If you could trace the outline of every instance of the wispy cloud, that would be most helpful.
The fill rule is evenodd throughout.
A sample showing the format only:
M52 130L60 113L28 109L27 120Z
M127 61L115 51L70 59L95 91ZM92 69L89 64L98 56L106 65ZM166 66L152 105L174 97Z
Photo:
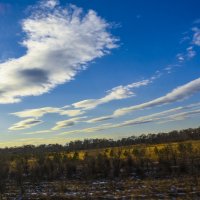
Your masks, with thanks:
M11 114L21 118L27 118L29 117L38 118L42 117L47 114L52 114L52 113L61 115L65 115L71 117L73 117L78 116L83 114L87 111L85 110L93 109L98 106L102 104L108 103L108 102L116 100L120 100L124 99L129 98L135 95L135 94L132 90L132 89L141 87L149 84L157 77L156 75L148 79L142 81L136 82L123 86L118 86L108 91L106 95L104 97L97 99L88 99L78 102L74 103L71 105L67 105L63 107L43 107L41 108L29 109L17 112Z
M18 112L12 113L11 114L21 118L26 118L31 117L38 118L42 117L47 114L52 114L52 113L61 115L65 115L71 117L77 116L83 114L84 112L84 111L72 109L67 110L63 107L60 108L56 107L43 107L41 108L29 109Z
M142 110L147 108L151 108L168 104L178 101L184 100L186 98L200 91L200 78L198 78L184 85L178 87L173 90L167 94L161 97L155 99L151 101L144 103L128 107L121 108L114 111L113 114L94 118L84 121L87 123L93 123L106 121L115 118L123 116L133 112L137 110ZM99 99L95 99L97 100L93 100L92 106L89 102L80 108L80 110L65 110L70 106L66 106L59 108L51 107L47 107L35 109L30 109L19 112L13 113L12 114L22 118L32 117L37 119L48 113L56 113L60 115L66 115L70 117L77 116L82 114L86 112L85 111L81 109L88 109L95 108L95 106L99 105L96 103L94 104L95 101L99 102ZM61 121L56 123L55 127L52 128L52 130L57 130L71 126L72 126L78 122L79 122L80 117L76 118L73 118ZM137 83L124 86L125 88L138 87L145 84L149 83L148 81L144 81L144 82ZM112 89L110 93L110 94L101 99L107 99L107 96L111 95L113 91ZM125 94L124 98L128 98L130 96ZM108 97L109 101L111 100Z
M79 117L75 118L72 118L67 120L59 121L58 121L54 127L53 126L52 130L59 130L65 128L70 127L77 123L78 122L79 122L86 118L87 117Z
M200 114L200 109L195 109L197 110L188 111L190 112L185 112L174 114L169 116L168 118L170 118L174 121L175 120L183 120L191 116L195 115Z
M197 27L195 27L192 29L194 33L193 38L193 44L199 46L200 46L200 29Z
M50 107L42 107L44 108L28 109L23 111L12 113L10 114L17 116L21 118L25 118L32 117L38 118L44 116L46 114L53 113L57 113L61 112L61 109L60 108Z
M30 128L37 125L42 123L44 121L33 119L35 118L28 118L30 119L23 120L13 125L8 129L11 130L20 130Z
M176 57L179 63L183 63L185 61L190 60L197 55L196 47L199 47L200 45L200 32L199 23L199 19L193 22L196 26L191 28L191 31L185 32L183 38L181 38L180 43L181 44L185 42L189 43L188 44L188 47L186 48L184 52L180 53L177 54Z
M192 46L188 46L186 49L185 53L178 53L176 56L179 62L179 63L183 63L185 61L190 60L195 57L197 53L196 52L194 49L194 48L193 44Z
M176 88L169 93L161 97L155 99L151 101L149 101L145 103L140 104L128 107L126 107L115 110L113 114L96 118L90 120L90 122L97 122L104 121L118 117L131 113L137 110L140 110L148 108L152 108L158 106L160 106L183 100L200 91L200 78L199 78Z
M135 118L136 119L127 120L123 122L119 123L111 123L103 124L98 126L86 128L78 130L67 131L60 134L61 135L67 134L84 133L90 133L105 130L115 128L119 128L128 126L132 126L144 124L149 123L165 123L170 121L181 120L182 120L195 115L200 114L200 109L197 109L200 107L200 103L194 103L196 104L191 104L186 106L182 106L174 108L160 112L155 113L148 115L143 116Z
M188 59L192 59L195 55L196 57L196 51L195 51L193 46L191 46L187 48L187 53L186 54Z
M45 134L50 133L53 131L51 130L46 129L48 130L42 130L30 132L26 132L22 134L26 135L30 135L41 134Z
M74 103L75 104L71 104L76 108L80 108L85 110L90 109L92 109L102 104L104 104L114 100L119 100L128 98L133 96L136 94L131 90L134 88L138 88L142 86L145 86L151 83L152 81L152 79L148 79L141 81L132 83L128 85L124 86L119 86L112 89L107 92L107 95L102 98L98 99L89 99Z
M167 111L166 111L142 117L137 118L132 120L128 120L124 122L114 126L114 128L118 128L126 126L132 126L147 123L154 123L152 122L160 123L164 123L172 121L183 120L193 115L195 115L200 114L200 110L194 110L171 115L165 115L168 114L178 111L180 109L172 109ZM113 126L110 127L113 128ZM182 110L181 108L180 110Z
M178 87L173 90L169 93L164 96L161 97L145 103L134 106L122 108L123 109L117 109L114 113L113 115L115 116L119 116L127 114L136 110L139 110L147 108L151 108L156 106L160 106L166 104L172 103L174 102L183 100L196 93L200 91L200 78L198 78L184 85Z
M116 42L117 41L108 31L110 25L103 19L97 15L95 11L90 10L84 15L81 9L73 6L63 8L58 5L59 2L54 0L47 0L39 3L32 12L31 16L22 22L22 29L26 36L22 43L22 45L27 49L26 54L18 58L11 58L0 64L0 103L13 103L21 101L21 98L25 96L33 96L40 95L49 91L58 85L72 80L79 71L85 69L87 64L94 59L101 57L110 52L110 50L117 47Z
M180 53L179 52L176 56L179 62L181 62L185 61L185 57L184 54Z
M114 127L116 126L110 123L105 123L107 124L103 124L99 126L91 127L77 130L67 131L60 133L59 135L71 134L82 133L93 133L99 131L108 129L112 128L116 128Z

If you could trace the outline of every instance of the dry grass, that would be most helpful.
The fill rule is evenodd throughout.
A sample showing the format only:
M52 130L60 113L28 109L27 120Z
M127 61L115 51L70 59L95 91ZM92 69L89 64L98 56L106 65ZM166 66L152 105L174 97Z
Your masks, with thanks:
M186 144L187 143L191 143L194 149L196 149L200 150L200 141L186 141L184 142L176 142L170 143L158 144L150 145L152 144L144 145L146 144L139 145L135 145L119 147L105 148L99 149L95 149L78 151L79 157L80 160L84 159L84 156L86 152L90 156L97 156L98 154L102 154L106 153L107 156L110 157L110 153L112 150L114 154L117 154L120 150L121 152L121 157L122 159L126 157L124 155L125 151L132 153L133 149L144 149L145 151L145 155L154 160L156 160L157 157L155 153L155 148L159 149L158 150L162 149L168 145L169 145L175 150L177 150L179 144L182 143ZM75 152L72 152L68 153L62 153L63 155L67 155L67 157L73 157L73 156Z

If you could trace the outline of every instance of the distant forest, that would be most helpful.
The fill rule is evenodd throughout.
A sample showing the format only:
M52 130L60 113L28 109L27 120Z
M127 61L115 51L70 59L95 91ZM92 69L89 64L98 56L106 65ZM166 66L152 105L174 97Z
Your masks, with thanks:
M181 142L191 140L200 140L200 127L198 128L191 128L178 131L176 130L166 133L150 134L143 134L139 136L133 136L117 140L109 139L92 139L78 140L72 141L63 145L58 144L40 145L39 146L29 145L19 147L1 148L0 150L0 154L3 153L28 153L52 152L58 152L65 151L69 152L73 151L84 150L96 149L113 147L117 147L133 145L142 144L158 144L176 142Z

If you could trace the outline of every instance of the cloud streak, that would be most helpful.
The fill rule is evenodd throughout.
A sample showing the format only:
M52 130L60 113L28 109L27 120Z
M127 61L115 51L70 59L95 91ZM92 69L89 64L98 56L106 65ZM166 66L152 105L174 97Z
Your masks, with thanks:
M200 29L198 27L194 27L192 30L194 31L193 40L193 44L199 46L200 46Z
M38 118L42 117L47 114L53 114L65 115L71 117L73 117L78 116L83 114L88 110L93 109L102 104L108 103L108 102L116 100L120 100L124 99L129 98L135 95L135 94L132 90L133 88L137 88L148 85L152 82L152 80L156 78L156 76L154 76L149 79L144 80L137 82L132 83L124 86L118 86L113 88L107 92L107 93L104 97L97 99L89 99L77 102L71 105L67 105L63 107L46 107L31 109L29 109L17 112L11 114L21 118L27 118L29 117Z
M151 108L164 105L167 104L173 103L179 101L181 101L195 94L200 91L200 78L196 79L176 88L167 94L159 98L157 98L151 101L149 101L145 103L140 104L128 107L121 108L114 111L113 114L105 116L103 116L89 120L89 122L99 122L104 121L118 117L124 116L137 110L142 110L147 108Z
M200 78L198 78L184 85L178 87L173 90L169 93L164 96L161 97L145 103L134 106L122 108L123 109L118 109L114 112L113 116L121 116L127 114L136 110L139 110L147 108L152 108L152 107L164 105L183 100L200 91Z
M168 104L178 101L181 101L196 93L200 91L200 78L199 78L176 88L167 94L159 98L157 98L151 101L133 106L118 109L113 112L113 114L90 119L82 122L90 123L94 123L101 122L109 120L129 114L137 110L141 110L149 108L151 108ZM66 109L70 107L71 106L66 106L59 108L51 107L47 107L35 109L30 109L19 112L13 113L12 114L22 118L32 117L33 118L39 118L49 113L56 113L60 115L66 115L70 117L78 116L86 112L85 111L81 109L91 109L97 106L99 104L92 104L92 106L89 104L85 104L84 107L82 106L79 111L78 109L72 110L64 110ZM73 118L57 122L55 126L51 129L53 130L57 130L71 126L72 126L78 122L79 122L82 117L76 117L78 118ZM129 90L132 87L138 87L142 85L145 85L149 83L148 81L143 81L145 82L139 82L125 86L123 87ZM102 98L103 99L107 99L107 96L111 96L112 92L115 91L115 88L111 90L111 91L108 95ZM128 95L123 95L119 98L120 100L122 96L127 98L130 96ZM139 123L136 121L132 122L129 123ZM179 107L178 110L182 109L182 107ZM117 89L122 87L116 87ZM96 101L99 102L98 98ZM27 128L31 127L32 126L28 126ZM145 123L147 123L145 118ZM108 98L109 100L110 102L110 98Z
M123 127L132 126L150 123L164 123L177 120L183 120L189 117L200 114L200 108L199 110L200 104L200 103L194 103L196 104L191 104L186 106L182 106L167 110L160 112L155 113L148 115L143 116L135 118L136 119L127 120L123 122L117 124L111 123L103 124L98 126L92 127L87 128L78 130L67 131L60 134L61 135L69 134L84 133L90 133L98 131L101 131L114 128L119 128Z
M78 117L77 118L73 118L66 120L60 121L59 120L53 128L51 129L55 131L55 130L59 130L65 128L70 127L74 125L78 122L80 122L87 117Z
M18 112L12 113L11 114L21 118L27 118L29 117L38 118L42 117L47 114L54 114L65 115L71 117L77 116L82 114L85 112L80 110L70 109L67 110L63 107L60 108L56 107L43 107L41 108L29 109Z
M120 100L125 99L131 97L135 95L133 91L132 90L133 88L137 88L148 85L149 84L152 82L152 77L151 79L147 79L142 81L136 82L133 83L125 86L119 86L112 89L107 92L107 95L102 98L98 99L89 99L74 103L75 104L71 104L76 108L83 109L85 110L92 109L102 104L104 104L114 100Z
M35 118L28 118L30 119L23 120L19 122L14 124L14 125L9 128L9 130L18 130L27 129L37 125L43 123L43 121L34 119Z

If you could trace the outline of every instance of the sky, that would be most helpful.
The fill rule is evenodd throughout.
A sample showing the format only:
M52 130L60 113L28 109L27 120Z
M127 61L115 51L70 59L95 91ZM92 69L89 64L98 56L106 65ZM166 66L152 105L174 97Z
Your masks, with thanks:
M165 1L153 0L149 1L143 0L129 0L125 1L117 0L70 0L20 0L16 1L8 0L0 0L0 147L18 146L31 144L35 145L55 143L64 144L72 140L91 138L110 138L117 139L134 135L163 132L182 129L199 127L200 123L200 18L199 10L200 4L199 0L171 0Z

